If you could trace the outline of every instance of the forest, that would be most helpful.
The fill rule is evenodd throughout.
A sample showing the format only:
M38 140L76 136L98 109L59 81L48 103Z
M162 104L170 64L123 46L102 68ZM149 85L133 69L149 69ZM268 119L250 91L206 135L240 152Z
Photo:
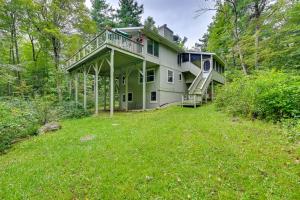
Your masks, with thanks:
M105 28L136 26L142 25L156 27L153 17L148 17L144 23L141 19L145 7L134 0L119 0L119 6L116 10L106 0L92 0L92 8L88 10L84 0L0 0L0 132L0 151L4 151L14 142L21 138L36 134L38 127L50 121L71 118L86 116L90 114L82 109L82 105L75 103L69 86L70 82L64 68L66 60L72 55L84 44ZM205 35L196 43L194 48L216 53L226 62L226 86L218 89L216 103L217 108L236 116L242 116L252 119L260 119L281 124L289 129L289 136L293 142L299 139L300 95L300 2L296 0L216 0L214 8L196 8L195 16L200 16L206 12L216 11L216 14ZM185 38L177 45L184 47Z

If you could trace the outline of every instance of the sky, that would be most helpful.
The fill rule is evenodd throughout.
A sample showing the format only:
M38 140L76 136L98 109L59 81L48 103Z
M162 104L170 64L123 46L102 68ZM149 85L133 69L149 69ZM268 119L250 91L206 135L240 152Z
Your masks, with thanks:
M142 16L142 23L149 16L153 17L157 25L162 25L167 24L170 29L174 31L174 34L178 34L182 39L185 35L188 39L186 46L191 47L197 42L199 38L202 38L203 34L206 33L208 25L212 22L212 18L215 14L214 10L205 13L198 17L196 17L196 10L201 7L212 8L213 6L213 1L203 0L137 0L138 3L144 5L144 12ZM115 8L119 7L118 6L118 0L107 0L107 2ZM86 0L86 4L90 9L91 5L90 0Z

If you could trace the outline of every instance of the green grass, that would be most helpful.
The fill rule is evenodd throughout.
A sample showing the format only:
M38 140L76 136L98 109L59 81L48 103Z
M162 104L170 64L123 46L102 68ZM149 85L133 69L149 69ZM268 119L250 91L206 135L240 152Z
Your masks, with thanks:
M107 115L76 120L63 121L63 130L57 132L32 138L26 141L16 144L9 153L0 157L0 199L190 199L300 199L300 167L298 163L300 151L299 145L288 143L287 139L276 126L257 121L233 120L228 116L215 110L211 105L196 109L173 107L156 111L136 113L119 113L111 120ZM83 142L79 139L87 135L95 135L93 140Z

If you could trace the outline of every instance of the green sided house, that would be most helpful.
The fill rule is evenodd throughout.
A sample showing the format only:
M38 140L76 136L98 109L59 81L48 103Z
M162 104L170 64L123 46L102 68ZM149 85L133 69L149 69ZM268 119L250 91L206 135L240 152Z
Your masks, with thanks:
M157 31L149 30L143 27L132 27L106 30L97 36L80 49L67 61L66 68L67 72L75 78L75 98L78 102L78 74L83 73L83 103L85 110L87 106L87 77L93 74L94 78L95 111L97 115L99 111L99 96L104 98L104 105L106 105L106 96L109 97L110 112L112 117L114 109L125 110L150 109L177 102L185 106L191 106L195 107L201 104L203 100L213 99L214 84L225 84L225 79L223 75L225 64L218 56L213 53L193 51L185 51L177 45L172 31L166 25L162 25ZM109 79L109 90L99 94L99 89L100 79ZM118 100L118 104L114 103Z

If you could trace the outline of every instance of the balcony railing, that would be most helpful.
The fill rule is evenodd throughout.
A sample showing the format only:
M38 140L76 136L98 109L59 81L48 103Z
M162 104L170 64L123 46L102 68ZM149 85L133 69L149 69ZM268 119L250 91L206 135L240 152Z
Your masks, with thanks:
M109 30L105 30L105 31L96 36L96 37L81 48L72 56L67 60L67 66L68 68L79 61L87 57L105 44L110 44L133 53L135 54L142 55L143 51L143 45L128 38L118 33Z

